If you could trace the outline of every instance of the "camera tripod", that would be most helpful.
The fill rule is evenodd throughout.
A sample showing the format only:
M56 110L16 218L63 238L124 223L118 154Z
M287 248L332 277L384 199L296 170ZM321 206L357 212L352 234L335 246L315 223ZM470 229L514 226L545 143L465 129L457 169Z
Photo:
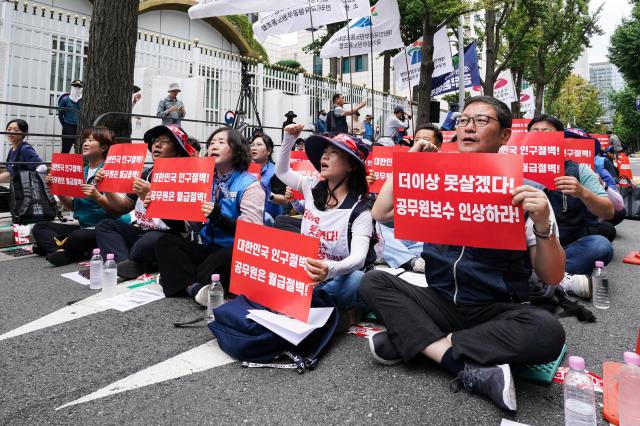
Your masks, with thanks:
M235 111L235 115L232 127L242 133L246 128L250 126L245 120L246 113L245 108L251 108L255 116L257 123L253 133L263 130L260 117L251 87L251 80L256 76L248 72L248 66L246 62L242 60L241 77L241 89Z

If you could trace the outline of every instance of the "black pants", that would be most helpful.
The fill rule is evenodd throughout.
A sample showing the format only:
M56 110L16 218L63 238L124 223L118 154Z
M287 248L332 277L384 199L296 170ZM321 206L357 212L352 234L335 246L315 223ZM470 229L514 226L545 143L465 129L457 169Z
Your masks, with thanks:
M434 288L423 288L410 284L399 278L382 271L369 271L363 278L360 289L360 294L363 300L386 326L392 342L405 361L409 360L433 343L451 333L453 357L458 360L468 359L483 364L533 364L546 363L556 359L562 349L565 339L564 329L556 317L541 308L527 304L497 303L469 306L459 306L441 296Z
M131 260L153 265L155 262L155 255L154 246L160 237L166 235L166 231L156 231L144 230L139 227L127 224L121 221L113 219L104 219L96 226L97 236L96 234L97 245L101 250L103 257L110 253L114 253L114 259L116 263L126 260Z
M616 237L617 233L615 226L609 222L604 221L602 222L598 222L587 226L587 231L589 235L600 235L605 237L612 243Z
M93 249L97 247L96 238L96 231L93 229L84 229L77 225L65 224L53 222L41 222L33 226L32 234L37 247L35 252L43 257L62 248L71 256L74 261L78 261L90 258ZM66 239L61 247L54 240L62 241Z
M298 217L294 217L286 215L280 215L275 218L274 224L274 228L292 232L300 234L301 231L302 219Z
M74 147L77 135L77 126L64 123L62 126L62 132L61 136L62 144L62 153L70 153L72 147Z
M214 247L197 244L175 235L168 234L160 238L155 245L155 251L161 277L160 283L166 296L169 297L183 295L187 287L195 283L207 284L211 282L211 275L215 273L220 274L222 286L228 291L231 268L232 247Z

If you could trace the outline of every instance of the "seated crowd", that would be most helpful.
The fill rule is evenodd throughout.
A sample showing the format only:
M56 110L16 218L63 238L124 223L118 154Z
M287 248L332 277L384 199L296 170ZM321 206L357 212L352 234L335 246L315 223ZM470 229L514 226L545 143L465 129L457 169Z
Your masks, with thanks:
M357 323L363 312L372 313L387 329L370 337L369 344L373 357L385 366L408 361L420 354L440 365L455 378L455 390L463 388L487 397L504 410L517 410L510 365L547 363L558 358L565 341L565 333L556 315L526 302L530 285L562 286L568 293L587 299L591 297L590 277L596 261L611 262L616 225L626 216L617 188L611 159L603 155L597 142L594 169L566 160L564 176L555 179L556 190L549 190L529 180L513 191L513 204L522 206L526 214L526 250L493 250L399 240L394 237L393 179L388 178L377 196L367 189L376 178L365 162L372 146L349 134L315 134L302 140L303 125L291 124L285 127L281 150L274 164L274 143L268 135L257 132L249 143L236 129L218 128L207 140L206 155L216 159L212 200L202 204L202 223L156 219L145 214L151 202L150 187L153 166L144 170L141 177L132 181L130 194L100 193L94 184L105 178L101 168L114 137L108 129L99 127L84 130L82 150L85 180L82 191L88 198L58 197L65 208L72 211L78 224L40 223L33 228L34 251L56 266L87 259L94 247L115 255L119 276L130 280L144 273L160 271L160 283L167 297L188 296L205 307L211 274L217 273L228 292L234 234L239 220L268 225L321 239L318 259L308 259L305 268L310 280L332 297L346 326ZM459 153L495 153L511 139L512 114L506 105L492 97L470 97L455 125ZM184 131L177 125L159 125L143 135L152 159L197 156ZM8 161L33 161L37 154L19 135L28 132L27 122L17 119L6 125L12 147ZM439 151L444 141L438 126L427 125L417 128L410 152ZM303 149L322 179L301 176L290 168L291 150ZM420 287L373 267L375 262L424 274L429 287ZM543 114L530 122L529 132L565 131L561 121ZM258 181L248 170L252 161L260 165L261 177ZM0 175L0 180L7 181L19 165ZM303 200L293 200L293 190L303 194ZM327 240L334 230L340 238ZM566 137L581 137L566 131Z

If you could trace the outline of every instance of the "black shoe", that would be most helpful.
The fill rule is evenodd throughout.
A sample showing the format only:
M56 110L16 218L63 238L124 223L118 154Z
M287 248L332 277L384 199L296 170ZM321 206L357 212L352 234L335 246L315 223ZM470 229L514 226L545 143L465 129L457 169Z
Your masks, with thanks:
M515 412L517 408L515 389L511 372L508 364L485 366L467 363L463 371L461 371L451 384L451 390L457 392L463 387L469 391L486 397L496 404L499 408Z
M400 355L390 340L387 331L382 331L368 337L370 350L375 360L384 365L394 365L400 363L402 360Z
M125 260L117 264L117 276L126 280L131 280L136 278L145 273L145 264L142 262L138 262L129 260Z
M73 259L67 252L63 250L59 250L49 254L46 258L49 263L56 267L67 265L73 263Z

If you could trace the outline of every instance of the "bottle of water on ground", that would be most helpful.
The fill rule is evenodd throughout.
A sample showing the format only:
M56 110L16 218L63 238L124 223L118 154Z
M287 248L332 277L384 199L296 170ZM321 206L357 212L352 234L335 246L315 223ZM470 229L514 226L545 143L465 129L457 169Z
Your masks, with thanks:
M93 249L93 255L90 261L90 282L89 287L94 290L102 288L102 279L103 263L103 259L100 253L100 248Z
M569 359L569 370L565 376L564 387L564 399L565 421L565 426L587 426L596 425L596 418L595 397L593 383L585 371L585 362L583 358L572 355Z
M620 372L618 378L618 409L620 426L629 426L640 425L640 355L633 352L624 352L624 359L625 363Z
M105 295L110 295L114 293L117 285L117 266L114 260L114 254L107 254L107 259L103 266L102 283L102 290Z
M207 304L207 322L211 322L215 320L212 310L216 308L224 303L224 289L220 281L220 274L213 274L211 277L211 285L209 286Z
M595 308L602 309L610 309L610 296L609 277L604 268L604 263L600 261L595 261L596 268L591 276L593 291L593 303Z

